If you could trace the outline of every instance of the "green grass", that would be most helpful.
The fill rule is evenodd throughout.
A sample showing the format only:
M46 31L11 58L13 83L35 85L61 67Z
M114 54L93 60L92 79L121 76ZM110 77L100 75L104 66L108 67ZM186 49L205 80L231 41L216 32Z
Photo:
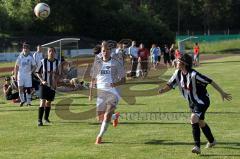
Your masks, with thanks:
M239 84L240 78L239 74L240 66L240 56L235 56L210 61L206 61L196 69L212 78L228 92L232 93L233 99L231 102L222 102L218 93L209 85L208 88L211 98L211 105L206 115L206 119L211 127L213 133L218 141L218 145L212 149L206 149L202 148L202 156L197 156L191 153L192 143L191 126L188 122L188 106L177 90L158 96L137 97L137 101L135 105L130 105L123 101L119 103L118 111L122 112L161 112L161 117L157 120L144 120L144 115L139 119L132 115L135 120L126 119L124 113L119 125L116 129L110 126L104 137L105 144L98 146L94 145L95 138L99 130L99 126L94 119L82 120L64 120L58 117L56 113L56 105L51 112L51 119L53 122L52 126L37 127L37 106L40 101L34 101L32 107L28 108L26 107L20 108L15 104L10 103L2 99L0 101L0 158L9 159L15 158L36 159L44 158L55 159L64 159L62 158L73 159L85 158L93 159L114 158L118 159L172 158L176 159L209 158L240 158L240 126L239 122L240 104ZM94 102L89 102L87 97L78 92L76 94L62 93L56 96L55 104L63 98L65 102L69 98L74 100L70 108L71 112L75 114L93 108L87 105ZM169 69L163 78L169 78L174 70ZM140 90L147 85L139 85L134 87L130 90ZM206 140L202 134L202 147L204 147ZM155 86L150 85L151 89Z
M211 42L203 42L199 43L200 45L200 52L203 53L211 54L220 53L229 53L231 54L236 53L240 53L240 40L225 40L227 41ZM193 44L192 42L187 42L186 45L186 49L190 49L192 52Z
M1 62L0 63L0 68L5 67L14 67L15 66L15 62L3 62L5 63Z

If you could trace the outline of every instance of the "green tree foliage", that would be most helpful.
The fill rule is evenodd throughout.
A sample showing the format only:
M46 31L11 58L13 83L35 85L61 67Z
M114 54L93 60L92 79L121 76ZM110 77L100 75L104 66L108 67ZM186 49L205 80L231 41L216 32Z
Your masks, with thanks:
M1 5L3 9L4 7L5 12L8 16L8 20L11 25L7 25L11 28L9 29L23 30L21 29L25 30L29 29L33 23L33 6L34 2L30 0L1 0Z
M184 32L188 30L205 32L210 29L212 30L239 29L240 24L239 23L240 14L239 10L240 2L239 0L169 0L97 0L0 0L0 31L5 32L6 31L16 33L14 32L20 31L31 34L41 34L54 35L58 34L84 36L91 37L97 39L109 39L118 40L122 38L129 38L148 43L165 41L170 42L174 40L175 32L179 31ZM39 1L48 3L51 9L51 14L47 19L43 20L37 19L33 12L34 7Z

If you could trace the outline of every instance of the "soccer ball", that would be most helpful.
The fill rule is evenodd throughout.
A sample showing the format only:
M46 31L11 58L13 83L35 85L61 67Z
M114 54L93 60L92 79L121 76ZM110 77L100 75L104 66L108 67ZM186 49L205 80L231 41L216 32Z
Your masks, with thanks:
M41 19L43 19L47 18L50 14L50 7L45 3L39 3L35 6L34 11L35 15Z

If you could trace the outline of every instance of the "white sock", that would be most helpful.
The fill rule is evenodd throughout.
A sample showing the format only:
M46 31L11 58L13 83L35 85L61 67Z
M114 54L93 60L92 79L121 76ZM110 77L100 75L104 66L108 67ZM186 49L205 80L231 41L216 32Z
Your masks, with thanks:
M19 93L19 95L21 102L25 102L25 98L24 93Z
M116 114L112 114L112 115L111 119L114 120L116 119Z
M27 100L27 104L31 104L31 94L28 94L27 92L26 96Z
M101 126L100 133L99 132L98 137L102 137L103 135L106 131L108 127L109 123L107 121L103 121Z

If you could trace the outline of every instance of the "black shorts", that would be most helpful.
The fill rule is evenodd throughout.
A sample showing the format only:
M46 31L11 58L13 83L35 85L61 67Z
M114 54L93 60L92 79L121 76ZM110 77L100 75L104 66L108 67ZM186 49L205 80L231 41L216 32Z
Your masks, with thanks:
M167 53L167 55L164 55L164 62L165 64L170 63L170 57Z
M189 106L192 113L194 113L198 116L199 116L200 121L201 120L204 120L205 118L205 114L210 104L210 103L209 99L205 99L204 102L206 104L196 104L189 102Z
M40 94L39 98L42 99L44 99L48 101L53 101L55 97L55 90L54 90L49 87L44 85L40 85L39 89L40 87Z

